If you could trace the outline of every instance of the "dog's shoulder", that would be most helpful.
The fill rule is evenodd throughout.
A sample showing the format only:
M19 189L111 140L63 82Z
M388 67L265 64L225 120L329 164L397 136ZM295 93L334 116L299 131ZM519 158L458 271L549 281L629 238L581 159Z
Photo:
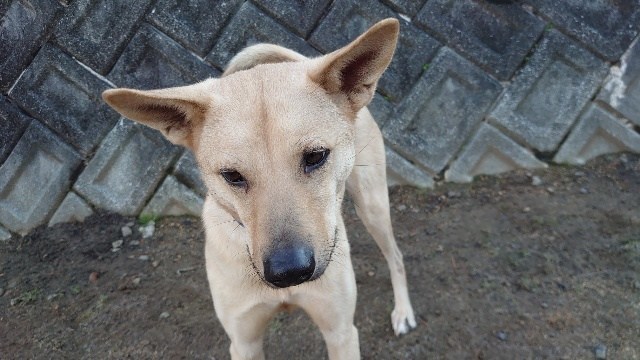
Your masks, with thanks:
M277 45L265 43L261 43L247 47L233 57L228 64L226 69L222 76L227 76L236 72L250 69L258 65L271 63L294 62L305 60L308 58L294 51Z

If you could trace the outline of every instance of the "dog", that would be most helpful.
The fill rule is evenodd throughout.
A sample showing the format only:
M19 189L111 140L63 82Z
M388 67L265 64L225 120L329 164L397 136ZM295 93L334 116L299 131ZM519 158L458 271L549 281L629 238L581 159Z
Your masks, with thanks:
M304 309L321 330L331 359L356 359L360 357L358 332L353 323L356 300L356 285L341 208L345 190L353 197L358 215L380 248L389 265L395 305L390 318L396 336L408 332L416 323L408 292L403 258L394 238L390 217L383 137L366 106L372 99L379 79L390 63L396 47L400 24L396 19L387 19L377 23L347 46L323 56L309 59L293 51L271 44L249 46L234 57L221 77L188 86L156 90L110 89L103 93L103 99L123 116L160 131L172 142L190 149L195 155L203 180L209 190L204 203L202 216L206 237L205 252L206 270L216 314L231 340L231 359L263 359L263 334L269 321L277 311L294 306Z

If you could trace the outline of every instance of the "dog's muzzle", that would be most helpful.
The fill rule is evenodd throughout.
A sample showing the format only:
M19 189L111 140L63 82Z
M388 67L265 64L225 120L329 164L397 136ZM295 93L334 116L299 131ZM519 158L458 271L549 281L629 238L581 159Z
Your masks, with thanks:
M273 249L268 255L263 262L265 280L276 287L283 288L298 285L310 279L315 271L315 262L313 249L307 245L294 245Z

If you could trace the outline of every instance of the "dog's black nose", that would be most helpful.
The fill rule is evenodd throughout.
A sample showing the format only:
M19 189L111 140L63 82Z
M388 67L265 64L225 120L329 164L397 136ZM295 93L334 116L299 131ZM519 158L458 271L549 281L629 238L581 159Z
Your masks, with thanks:
M265 280L277 287L282 288L298 285L310 279L315 269L315 263L313 250L307 246L304 245L300 246L295 246L285 247L273 250L263 261Z

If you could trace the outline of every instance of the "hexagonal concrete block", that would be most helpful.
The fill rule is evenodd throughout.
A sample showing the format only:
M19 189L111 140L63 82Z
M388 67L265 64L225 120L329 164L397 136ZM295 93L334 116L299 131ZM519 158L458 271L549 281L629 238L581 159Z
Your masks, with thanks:
M28 116L25 115L7 99L3 96L0 96L0 165L3 163L31 120Z
M544 38L536 49L531 58L509 86L490 115L490 119L503 126L514 135L532 147L545 152L555 150L571 125L579 115L580 111L593 95L606 72L606 65L596 57L563 35L554 30L546 32Z
M174 174L179 180L188 186L201 196L206 196L207 192L207 188L201 177L196 160L191 151L187 150L186 149L176 164Z
M375 94L371 102L367 107L376 122L381 129L392 116L395 108L393 104L389 102L386 98L378 93Z
M402 102L393 120L387 122L383 130L386 139L404 156L415 161L435 173L440 172L459 148L471 134L501 91L501 85L478 68L448 48L443 48L439 53L427 71L420 79L409 96Z
M501 80L508 80L520 64L543 30L544 22L527 12L518 3L506 3L494 4L469 0L433 0L427 2L415 19L419 24L439 34L445 41L447 45L453 48Z
M389 68L384 73L378 84L378 90L385 95L393 102L399 102L411 89L422 73L424 68L430 62L440 46L437 41L404 19L376 0L346 0L334 2L329 12L309 38L309 42L324 52L330 52L338 49L348 44L374 24L382 19L390 17L397 17L401 23L401 29L397 48Z
M547 165L535 158L533 154L510 139L491 126L485 123L480 128L472 140L465 148L445 173L445 179L448 181L465 183L472 181L474 176L482 174L492 175L521 168L531 169L546 168Z
M305 42L303 39L295 35L269 17L249 2L245 2L237 13L233 17L229 24L225 28L211 52L206 58L207 61L220 69L225 69L228 61L245 47L258 43L264 42L277 44L291 49L310 57L317 56L319 53Z
M212 48L218 34L229 18L238 8L243 1L239 0L217 1L213 3L209 0L192 0L188 1L172 0L159 0L147 17L154 25L180 43L200 56L204 57Z
M598 99L607 103L621 113L635 124L640 126L640 36L633 43L629 50L624 54L620 60L620 64L612 67L603 87L598 95Z
M582 165L591 159L604 154L625 151L640 152L640 135L630 128L625 126L611 114L597 105L591 104L588 109L581 117L577 124L561 147L553 160L555 163L565 163Z
M421 9L426 0L381 0L393 9L402 14L412 17Z
M210 77L217 77L219 72L206 64L168 37L147 24L143 24L131 41L108 76L113 82L119 86L150 89L155 88L161 88L186 85L202 81Z
M432 188L434 184L433 177L429 174L416 166L398 154L390 148L386 146L385 150L386 158L387 182L388 186L401 185L409 185L421 188Z
M150 4L151 0L132 1L128 0L74 0L66 10L65 15L60 21L55 31L55 38L57 43L82 62L103 75L111 68L117 57L133 34L132 32Z
M581 0L524 0L546 17L550 18L551 22L573 37L578 39L585 44L593 51L610 61L616 61L625 50L638 33L640 21L640 1L593 1L585 2Z
M127 215L137 215L162 178L179 149L164 139L160 133L156 131L122 118L107 136L74 185L74 190L95 205L104 209Z
M331 0L301 1L273 0L256 0L255 2L269 14L287 26L291 27L294 32L299 36L306 37L315 25L318 19L322 16L325 9L331 2Z
M73 192L69 192L49 221L48 226L52 226L59 223L76 222L83 222L85 218L93 214L93 210L89 204Z
M13 100L33 116L46 124L78 149L82 155L88 155L98 143L114 125L118 118L118 114L107 106L101 99L101 92L110 87L107 83L97 77L53 45L45 45L11 91L9 95Z
M185 185L180 183L172 176L167 176L165 180L145 208L141 211L141 216L150 216L154 217L187 215L199 217L202 211L203 199Z
M8 8L0 20L0 68L0 90L6 92L33 58L38 50L46 40L51 28L55 25L54 19L62 7L58 3L47 0L36 0L32 1L7 1Z
M13 232L23 233L43 223L63 198L71 183L71 178L75 170L80 164L81 159L78 153L47 129L36 121L32 121L30 126L26 130L8 158L0 168L0 223Z

